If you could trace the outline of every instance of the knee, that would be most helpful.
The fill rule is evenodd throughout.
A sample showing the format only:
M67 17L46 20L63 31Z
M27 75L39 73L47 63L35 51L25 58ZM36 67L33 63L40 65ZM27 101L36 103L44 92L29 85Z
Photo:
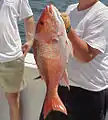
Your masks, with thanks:
M8 103L11 108L16 107L20 106L19 105L19 93L6 93L6 97L8 101Z

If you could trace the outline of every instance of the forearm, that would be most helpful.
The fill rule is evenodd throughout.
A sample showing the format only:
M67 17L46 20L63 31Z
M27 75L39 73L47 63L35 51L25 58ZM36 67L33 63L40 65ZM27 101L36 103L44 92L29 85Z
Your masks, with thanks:
M98 53L100 51L96 51L95 49L95 54L91 54L94 52L92 52L92 48L83 40L80 39L80 38L72 28L68 34L68 36L72 44L73 48L73 55L74 57L82 62L88 62L92 60Z
M31 44L33 44L34 36L35 28L34 17L33 16L28 18L27 17L24 21L25 31L26 36L26 40L27 42L31 42Z

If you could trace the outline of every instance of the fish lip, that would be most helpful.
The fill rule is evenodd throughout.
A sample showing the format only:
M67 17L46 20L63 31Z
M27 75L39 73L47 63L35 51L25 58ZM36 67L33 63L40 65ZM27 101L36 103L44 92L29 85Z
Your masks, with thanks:
M45 8L45 11L48 12L49 12L49 7L51 6L47 5Z
M50 4L49 6L52 10L53 5L54 4Z
M45 11L52 14L53 12L53 5L51 4L47 5L46 4Z
M53 13L53 5L51 4L50 3L49 8L50 12Z
M48 4L45 8L46 11L49 11L49 6Z

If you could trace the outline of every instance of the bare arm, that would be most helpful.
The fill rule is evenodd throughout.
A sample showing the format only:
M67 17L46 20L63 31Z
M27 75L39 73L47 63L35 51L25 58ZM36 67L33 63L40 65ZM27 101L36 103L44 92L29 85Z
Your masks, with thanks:
M26 18L24 21L25 30L26 38L27 43L28 41L32 44L33 44L34 36L35 28L34 21L34 17L32 16L33 17Z
M76 59L80 60L82 62L87 62L91 61L95 56L96 58L96 54L97 55L101 52L99 50L95 49L88 45L85 41L80 39L80 37L78 37L75 31L71 28L70 32L68 33L68 37L70 40L72 44L73 48L73 54L75 58L76 56Z
M64 21L66 29L68 29L69 27L68 37L70 40L72 44L73 50L73 56L77 59L82 62L87 62L91 61L95 56L96 58L96 54L97 55L101 52L99 50L95 49L90 46L76 34L76 32L71 26L70 28L71 24L70 26L70 20L69 16L65 13L61 13L61 15Z
M35 27L34 18L32 15L31 17L29 17L25 19L24 20L25 31L26 37L26 43L22 46L22 50L25 57L26 55L31 48L33 44L34 40Z

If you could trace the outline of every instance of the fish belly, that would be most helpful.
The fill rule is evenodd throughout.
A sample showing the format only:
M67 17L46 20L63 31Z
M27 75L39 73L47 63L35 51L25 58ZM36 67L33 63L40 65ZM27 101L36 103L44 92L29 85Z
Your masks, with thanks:
M37 62L39 67L40 73L46 84L47 89L46 94L45 100L43 114L44 112L44 120L48 114L53 110L59 111L64 113L67 114L66 108L65 107L59 97L58 94L57 89L58 91L58 86L60 81L63 77L65 69L66 60L64 56L58 51L56 50L58 49L54 50L50 51L52 50L48 50L52 48L47 48L42 50L37 49L39 50L37 57Z

